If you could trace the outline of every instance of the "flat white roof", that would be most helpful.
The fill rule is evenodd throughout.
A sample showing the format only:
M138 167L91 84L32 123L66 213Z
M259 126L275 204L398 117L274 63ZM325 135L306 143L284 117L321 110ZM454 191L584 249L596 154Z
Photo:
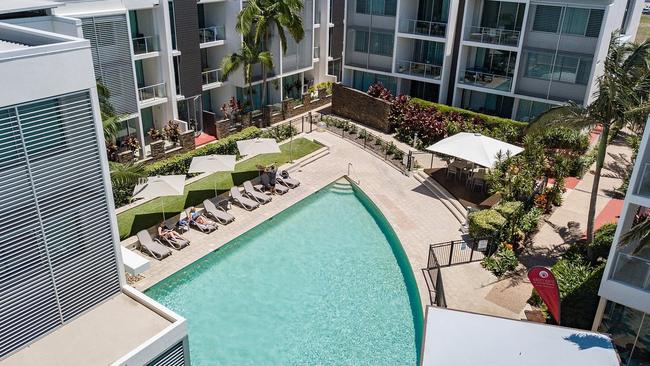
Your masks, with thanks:
M531 366L567 365L576 366L619 366L620 362L610 338L602 334L575 329L483 315L428 306L425 328L422 366L450 365L459 366L519 366L523 365Z
M59 2L47 0L2 0L0 3L0 14L11 13L15 12L28 11L43 9L49 9L57 7L63 4Z
M42 366L55 365L110 365L162 331L172 323L148 308L123 293L121 293L103 303L65 325L15 353L0 362L4 366L13 366L36 365Z

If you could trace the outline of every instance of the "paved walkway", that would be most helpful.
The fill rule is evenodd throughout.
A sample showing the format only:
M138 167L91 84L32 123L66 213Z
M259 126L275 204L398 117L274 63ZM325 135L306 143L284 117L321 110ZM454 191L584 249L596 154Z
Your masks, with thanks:
M410 261L418 286L423 306L429 303L429 295L421 269L427 265L428 248L430 243L459 239L459 224L446 207L415 179L404 175L381 160L351 143L327 132L314 132L304 137L315 139L329 147L329 154L301 168L291 174L302 182L301 186L285 195L274 197L273 201L252 212L245 211L237 207L233 207L232 212L237 218L235 222L226 226L222 226L214 233L208 235L192 230L186 236L193 241L190 246L161 261L152 260L151 267L145 274L143 278L134 284L137 289L144 290L189 264L211 252L253 227L346 174L348 163L352 163L351 176L382 211L393 227L401 242Z

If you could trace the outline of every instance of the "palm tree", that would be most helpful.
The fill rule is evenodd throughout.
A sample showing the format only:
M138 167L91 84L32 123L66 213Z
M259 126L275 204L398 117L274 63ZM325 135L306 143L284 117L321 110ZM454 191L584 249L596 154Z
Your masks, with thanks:
M273 57L271 53L267 51L261 51L260 47L259 47L253 43L250 36L247 36L242 43L242 47L239 51L226 56L222 61L221 66L224 80L236 70L240 68L243 70L244 80L248 87L249 102L251 107L250 111L251 115L254 108L252 94L252 80L253 66L256 64L260 64L264 67L273 68Z
M304 37L303 21L300 13L303 8L303 2L300 0L249 0L244 8L239 14L237 20L236 28L238 32L244 35L252 34L254 43L258 45L262 44L262 48L268 52L269 43L271 34L274 28L276 29L282 50L283 55L286 53L287 45L286 29L296 42L300 42ZM266 66L262 63L262 103L266 100L267 79Z
M110 141L115 137L116 137L121 127L120 122L121 117L117 115L109 99L110 95L110 91L108 89L99 79L96 84L103 128L103 134L106 142Z
M588 214L587 235L587 242L593 242L595 210L601 172L606 154L609 134L611 127L623 127L632 120L636 121L640 115L647 115L650 110L650 39L641 44L623 43L616 32L611 38L608 54L604 62L604 68L603 75L598 78L598 91L594 94L595 99L590 105L586 107L570 102L566 105L553 108L539 116L529 127L529 132L533 133L551 125L563 125L581 130L594 127L598 124L602 125L603 129L598 146L598 151Z
M116 187L133 186L138 182L139 178L144 177L147 175L143 165L142 164L132 163L125 164L114 162L109 162L109 167L112 187Z

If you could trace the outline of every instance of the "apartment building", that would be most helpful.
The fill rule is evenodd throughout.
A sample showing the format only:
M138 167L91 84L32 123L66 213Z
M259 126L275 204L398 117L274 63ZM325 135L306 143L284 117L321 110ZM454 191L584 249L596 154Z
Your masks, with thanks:
M612 31L620 30L625 41L634 39L642 7L642 0L547 1L439 0L347 0L345 19L345 46L343 83L363 91L375 81L380 81L395 93L404 94L489 114L528 121L549 108L571 100L580 104L589 104L597 87L595 81L602 71L602 61L606 56Z
M56 3L44 0L10 0L0 4L0 114L0 217L7 224L0 236L1 257L0 264L0 365L88 365L92 364L143 365L182 365L188 362L187 335L185 320L126 285L119 244L95 81L91 43L81 37L83 22L78 19L52 15L51 9Z
M646 128L632 174L619 221L599 291L601 297L593 329L610 334L618 350L624 365L650 365L650 246L647 239L641 241L634 240L624 244L620 238L634 226L639 225L647 220L650 210L650 128Z
M256 66L253 77L253 101L249 105L246 81L241 70L225 79L221 69L222 58L241 49L242 36L235 31L236 17L247 1L201 0L197 1L169 0L67 0L52 11L57 15L76 18L82 21L83 36L91 42L96 77L109 89L111 102L123 121L123 127L118 136L118 143L128 137L136 137L141 147L140 157L145 159L150 153L149 146L152 140L148 133L152 129L160 130L171 120L176 120L183 130L192 130L213 133L214 121L223 118L221 106L233 97L257 110L263 106L276 104L287 98L299 98L311 85L336 78L327 75L328 70L339 73L342 52L339 48L337 60L329 53L331 38L335 36L342 37L342 27L337 35L332 18L332 2L325 0L306 0L302 11L305 33L304 39L297 43L289 36L286 54L281 52L279 40L275 33L271 38L269 48L274 57L274 69L267 72L266 100L262 101L262 70Z

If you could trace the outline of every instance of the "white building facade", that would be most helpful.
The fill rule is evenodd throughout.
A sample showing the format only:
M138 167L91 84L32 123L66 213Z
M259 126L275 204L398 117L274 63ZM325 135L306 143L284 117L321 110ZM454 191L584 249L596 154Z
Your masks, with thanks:
M650 206L650 147L648 143L650 138L650 128L646 128L632 174L619 221L599 291L601 297L593 329L610 334L625 365L650 365L650 245L647 240L621 243L621 238L634 226L643 224L648 217Z
M50 8L57 4L47 1L23 1L21 7L9 9L0 4L0 98L0 217L8 224L0 238L0 282L0 363L5 365L88 364L159 364L182 365L188 361L187 336L185 320L126 285L119 249L119 242L96 88L90 42L81 37L82 20L52 15ZM11 15L30 14L29 19Z
M642 8L642 0L551 1L435 0L347 0L345 19L345 46L343 83L364 91L375 81L380 81L395 94L404 94L498 116L528 121L552 106L572 101L582 104L589 104L596 88L595 81L602 71L602 61L606 56L612 32L620 29L624 40L634 40Z

